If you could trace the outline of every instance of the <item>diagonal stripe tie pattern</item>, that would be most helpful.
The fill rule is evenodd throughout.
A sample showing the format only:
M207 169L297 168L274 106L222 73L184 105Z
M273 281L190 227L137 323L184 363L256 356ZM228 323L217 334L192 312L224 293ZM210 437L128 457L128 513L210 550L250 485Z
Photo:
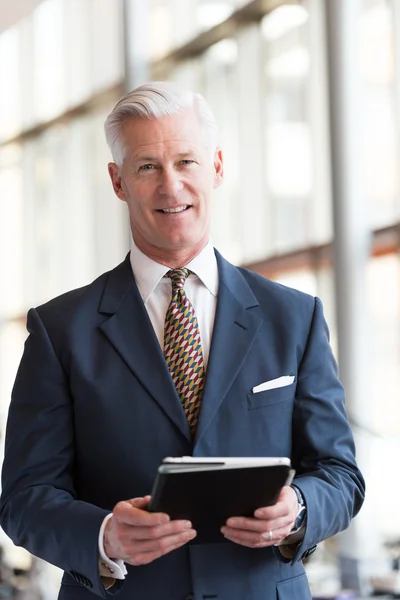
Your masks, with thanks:
M183 289L186 278L191 274L190 269L182 268L169 271L164 275L172 280L172 298L165 317L164 340L164 356L188 420L192 436L194 435L199 415L205 377L203 357L198 321L193 308Z

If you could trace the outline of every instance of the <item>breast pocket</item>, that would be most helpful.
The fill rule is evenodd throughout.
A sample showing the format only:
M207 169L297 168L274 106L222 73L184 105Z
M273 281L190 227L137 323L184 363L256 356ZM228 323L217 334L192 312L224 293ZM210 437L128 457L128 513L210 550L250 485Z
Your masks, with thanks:
M254 393L247 393L248 409L251 410L257 409L294 399L296 384L294 383L290 385Z

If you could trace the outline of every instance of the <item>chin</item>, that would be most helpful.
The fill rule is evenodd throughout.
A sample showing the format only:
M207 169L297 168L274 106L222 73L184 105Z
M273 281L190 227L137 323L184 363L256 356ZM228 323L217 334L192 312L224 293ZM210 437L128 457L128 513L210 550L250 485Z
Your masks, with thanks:
M171 250L175 249L177 250L182 249L189 248L201 242L196 238L184 236L177 236L166 240L165 247L171 249Z

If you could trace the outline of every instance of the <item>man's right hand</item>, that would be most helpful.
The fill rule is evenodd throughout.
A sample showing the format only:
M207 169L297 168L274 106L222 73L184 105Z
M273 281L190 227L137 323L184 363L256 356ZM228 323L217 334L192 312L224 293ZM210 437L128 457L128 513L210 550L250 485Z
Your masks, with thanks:
M146 510L150 500L150 495L142 498L136 498L126 501L121 501L114 507L113 515L106 524L104 535L104 551L110 559L120 559L127 563L136 566L149 563L158 558L184 545L196 536L196 532L192 527L191 521L179 520L171 520L167 514L161 513L151 513Z

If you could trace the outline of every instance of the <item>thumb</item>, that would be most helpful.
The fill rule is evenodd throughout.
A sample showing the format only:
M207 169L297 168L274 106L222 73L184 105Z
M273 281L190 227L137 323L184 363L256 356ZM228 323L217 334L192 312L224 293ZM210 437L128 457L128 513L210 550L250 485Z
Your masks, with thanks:
M140 509L145 509L148 507L151 497L152 496L146 496L144 497L139 497L128 500L129 504L131 504L132 507Z

